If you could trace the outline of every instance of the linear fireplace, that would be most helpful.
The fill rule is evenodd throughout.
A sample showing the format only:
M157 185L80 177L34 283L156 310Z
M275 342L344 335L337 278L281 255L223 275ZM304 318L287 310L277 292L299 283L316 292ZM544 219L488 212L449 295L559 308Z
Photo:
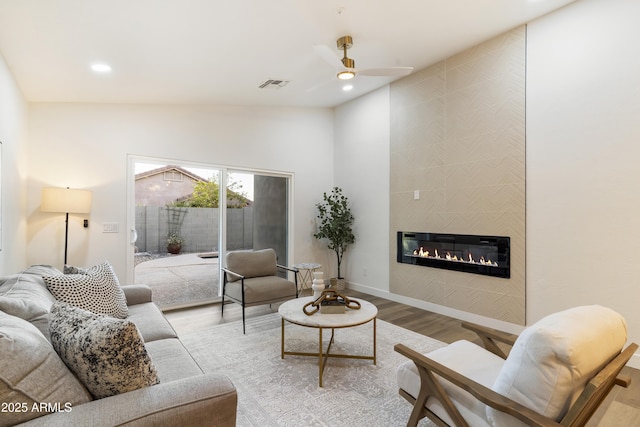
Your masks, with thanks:
M458 271L504 278L510 278L510 238L506 237L417 232L399 232L397 234L397 262Z

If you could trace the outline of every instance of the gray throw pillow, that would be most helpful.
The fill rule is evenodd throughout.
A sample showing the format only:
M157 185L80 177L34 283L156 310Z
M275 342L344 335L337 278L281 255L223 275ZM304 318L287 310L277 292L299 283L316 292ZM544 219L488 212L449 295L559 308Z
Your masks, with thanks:
M107 260L95 266L88 268L85 273L74 274L46 275L42 277L50 291L57 300L100 314L105 314L122 319L128 317L128 309L125 296L113 268Z
M67 265L65 264L63 268L63 273L66 274L88 274L89 269L81 267Z
M73 406L90 401L91 396L82 384L71 372L59 357L54 349L37 328L25 320L0 312L0 358L2 365L0 372L0 403L3 409L0 415L0 425L14 425L47 414L47 405L41 410L41 403L48 404L50 408L59 408L66 411L73 410Z
M97 314L60 302L53 304L50 314L50 331L51 341L58 354L95 398L101 398L134 390L159 383L155 367L147 352L143 341L135 324L130 321Z
M38 328L43 334L48 334L48 315L51 305L56 301L53 295L51 294L42 278L42 275L50 275L61 274L58 270L50 266L46 266L34 265L17 274L6 276L0 278L0 311L7 313L28 321Z

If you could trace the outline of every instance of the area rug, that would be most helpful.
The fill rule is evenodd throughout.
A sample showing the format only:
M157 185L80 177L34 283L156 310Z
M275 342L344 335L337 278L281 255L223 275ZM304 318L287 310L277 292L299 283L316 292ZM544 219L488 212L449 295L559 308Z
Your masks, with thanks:
M407 359L393 350L394 344L403 343L423 353L441 347L444 343L377 319L377 365L365 360L330 358L325 369L322 388L318 384L318 363L316 357L286 356L281 360L281 320L277 313L247 319L247 333L243 336L241 322L213 326L206 329L181 335L181 340L205 372L218 372L228 375L237 388L239 401L236 426L243 427L288 426L295 427L318 426L359 426L374 427L405 426L411 411L411 405L399 396L396 381L396 367ZM332 353L372 355L372 322L356 327L336 330ZM286 351L317 352L318 330L286 323ZM433 425L424 419L420 426ZM322 335L328 340L330 331Z

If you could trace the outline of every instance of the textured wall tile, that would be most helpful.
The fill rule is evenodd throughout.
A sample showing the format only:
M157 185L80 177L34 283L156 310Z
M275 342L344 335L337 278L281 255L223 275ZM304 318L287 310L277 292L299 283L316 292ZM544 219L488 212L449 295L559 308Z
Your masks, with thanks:
M472 62L489 55L505 52L514 57L523 57L525 53L525 28L521 26L493 38L473 48L464 51L447 59L446 62L448 68L454 68L466 63Z
M522 312L525 310L525 300L506 293L497 293L487 292L476 287L468 288L464 288L452 286L447 286L449 293L445 296L446 306L460 310L475 313L480 315L518 324L521 323ZM499 317L496 317L496 313L499 313Z
M525 322L525 101L525 27L520 27L391 84L391 170L390 245L393 258L390 270L390 288L392 292L501 320L521 324ZM396 263L395 234L398 230L511 236L511 279L503 279ZM413 192L420 189L420 200L413 200Z
M491 132L475 134L465 138L458 138L453 146L448 148L445 153L445 163L449 164L462 163L472 161L485 160L506 157L513 157L522 159L523 163L525 158L524 145L522 142L522 125L520 124L516 127L507 127Z

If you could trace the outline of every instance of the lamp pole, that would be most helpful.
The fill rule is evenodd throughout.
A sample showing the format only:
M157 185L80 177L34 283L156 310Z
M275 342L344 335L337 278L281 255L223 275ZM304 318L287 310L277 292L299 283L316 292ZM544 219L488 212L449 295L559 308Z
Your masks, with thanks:
M70 213L66 212L65 225L65 238L64 257L64 265L67 265L67 258L68 238L69 218L69 214Z

